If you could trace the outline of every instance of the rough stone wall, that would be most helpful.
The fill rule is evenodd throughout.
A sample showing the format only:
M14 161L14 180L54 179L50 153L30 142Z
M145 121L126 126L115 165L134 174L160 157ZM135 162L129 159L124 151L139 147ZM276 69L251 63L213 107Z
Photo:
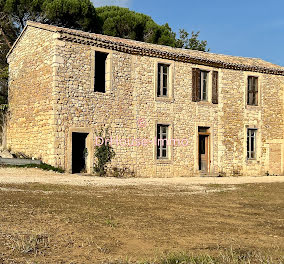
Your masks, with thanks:
M227 175L241 175L278 174L283 173L283 101L284 77L274 75L215 68L174 61L165 60L146 56L132 55L116 51L104 50L93 46L55 39L60 35L44 30L28 28L10 57L10 116L8 128L8 145L15 151L21 151L53 165L64 168L70 171L72 151L71 138L72 132L85 132L90 134L88 146L90 163L89 167L93 166L93 154L95 142L95 136L102 127L108 127L112 137L125 140L146 139L145 146L131 146L113 145L116 155L112 162L111 167L126 168L143 177L163 177L199 175L198 166L198 126L210 127L210 173L223 173ZM93 92L94 50L109 52L111 75L110 85L105 93ZM171 138L187 141L187 146L170 146L170 160L157 160L155 154L155 145L150 141L155 139L157 123L169 125ZM209 71L209 102L192 102L192 67ZM170 71L172 95L167 101L156 97L157 63L168 63L172 66ZM259 90L259 106L246 106L247 76L258 76L260 85ZM247 128L257 128L257 160L246 160L246 146ZM212 70L219 72L219 104L212 104L211 99ZM144 122L143 126L139 121Z
M219 142L219 155L218 169L228 175L263 175L267 172L271 174L283 174L283 154L281 154L283 147L283 85L284 77L250 72L222 70L219 102L220 111L218 115L219 125L218 124ZM258 106L249 106L246 102L247 76L258 76L259 80L259 99ZM247 160L246 153L247 128L253 128L257 129L257 135L256 150L257 156L255 160ZM271 143L278 143L279 147L277 151L273 151L269 155ZM276 168L274 162L278 164Z
M53 37L53 33L48 31L31 27L28 27L15 48L8 58L9 66L9 111L7 129L7 147L14 152L21 152L31 157L39 158L48 163L53 164L52 155L54 151L53 138L53 109L52 94L53 72L52 67Z
M284 145L283 134L284 128L283 105L284 80L284 76L279 76L263 75L263 81L262 88L263 86L262 100L263 104L262 105L261 115L262 125L262 151L263 155L262 166L263 173L267 172L271 175L275 174L276 176L281 171L283 175L284 161L283 163L284 155Z
M160 177L185 176L189 176L198 174L197 152L198 150L197 142L198 134L197 132L198 126L207 126L211 128L212 138L217 137L216 133L217 123L215 119L218 107L210 102L200 102L198 103L192 102L192 67L199 67L196 65L191 65L179 62L167 62L173 64L172 72L173 76L172 88L174 93L172 100L163 100L155 97L156 68L158 63L164 61L158 59L136 56L133 69L135 97L137 101L135 104L136 108L137 118L145 118L147 126L138 130L139 132L139 138L147 138L155 136L155 127L157 123L164 124L169 124L172 128L172 133L171 137L177 140L187 139L188 144L182 145L171 146L172 151L171 160L167 161L156 159L154 153L155 146L151 145L146 148L139 148L138 160L143 159L144 163L137 163L138 172L143 176L150 175L156 175ZM214 170L215 161L218 147L214 139L212 155L212 172ZM206 71L211 68L205 67Z
M69 143L71 130L75 131L82 128L91 129L91 133L99 132L102 127L108 127L113 136L117 136L135 135L135 131L133 111L133 85L130 80L132 59L131 55L113 53L112 66L112 88L104 94L95 92L91 84L92 66L92 57L94 53L90 46L58 41L57 56L57 60L62 62L56 68L56 76L58 76L55 86L56 103L55 108L57 124L56 143L59 147L56 149L57 157L56 166L68 167L68 151L71 151ZM114 162L121 166L130 166L133 170L135 163L134 149L126 147L121 147L116 150L116 157Z
M155 176L162 177L198 175L198 126L210 127L210 173L224 173L228 175L258 175L270 170L279 175L282 171L282 163L275 168L275 163L283 159L281 144L280 151L273 146L270 152L269 143L271 141L282 144L283 140L283 76L278 76L252 73L232 70L216 69L208 67L179 62L169 61L143 56L138 56L112 51L112 81L111 90L103 94L95 93L91 84L92 58L95 47L69 42L59 41L58 55L62 62L57 69L58 83L57 117L58 127L57 139L63 147L58 154L58 166L68 167L68 160L70 128L89 128L95 135L97 129L104 125L110 127L111 136L126 139L142 139L151 140L155 138L156 123L169 124L171 128L171 137L177 139L188 139L188 146L171 146L171 159L167 161L158 161L155 157L155 146L149 142L143 146L138 147L120 146L114 145L116 156L111 165L121 168L125 167L134 171L137 176L150 177ZM210 102L192 102L192 67L211 71L215 70L219 71L219 103L214 105ZM173 98L169 100L161 100L155 97L156 67L159 62L171 63ZM246 106L247 75L257 75L260 79L260 102L258 107ZM247 128L258 128L257 159L246 161L246 146ZM140 118L145 121L145 125L140 128L139 123Z

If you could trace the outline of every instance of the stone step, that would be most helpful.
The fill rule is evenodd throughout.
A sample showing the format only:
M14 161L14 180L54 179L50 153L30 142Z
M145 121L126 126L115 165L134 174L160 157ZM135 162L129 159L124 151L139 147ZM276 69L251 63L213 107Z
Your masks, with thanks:
M202 172L199 172L199 176L202 177L218 177L221 176L217 173Z
M39 160L26 159L12 158L0 158L0 165L26 165L33 164L40 165L41 163L41 161Z

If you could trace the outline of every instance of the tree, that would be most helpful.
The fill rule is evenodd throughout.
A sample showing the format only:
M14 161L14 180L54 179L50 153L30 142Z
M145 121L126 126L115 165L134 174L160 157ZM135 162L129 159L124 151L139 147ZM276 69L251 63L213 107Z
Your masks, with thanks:
M90 0L0 0L0 12L3 23L1 24L0 33L6 44L13 43L16 38L23 29L27 20L33 20L39 22L97 33L136 40L151 43L183 48L194 49L203 51L207 51L207 42L198 40L199 32L192 32L190 39L189 34L184 30L180 30L180 37L176 39L176 33L174 33L168 24L160 25L154 22L152 18L144 14L128 10L130 9L114 6L106 6L95 9ZM3 24L6 25L4 30Z
M207 47L207 41L202 40L201 42L198 38L200 33L200 31L196 32L192 31L190 39L189 37L189 33L183 29L180 29L179 32L179 37L176 41L176 47L181 48L196 50L203 51L209 51L209 49Z
M129 10L128 8L124 8L115 6L106 6L95 9L98 17L100 33L107 35L136 40L145 42L154 43L172 46L175 46L175 33L171 29L168 24L162 25L162 26L155 23L150 16L149 16Z
M9 18L9 20L13 22L16 27L14 27L18 30L17 35L22 31L25 25L27 20L37 20L40 15L42 0L2 0L3 5L3 9L1 11L5 13Z
M8 86L8 65L6 60L6 56L12 45L17 36L16 32L15 27L9 18L9 16L4 12L0 10L0 105L3 104L7 104ZM0 7L3 11L3 6L4 2L0 0Z
M182 29L179 32L179 38L176 38L176 33L174 33L168 24L160 25L156 24L151 17L146 15L128 10L130 9L114 6L104 6L96 9L98 20L99 30L102 34L131 39L146 42L182 48L204 51L208 51L207 46L207 41L200 41L198 38L200 32L192 32L191 37L189 37L189 33Z
M44 19L44 23L70 28L77 29L90 32L98 32L97 29L98 29L97 22L96 11L91 1L89 0L44 0L41 9L41 13ZM43 0L36 0L41 1Z
M0 0L1 4L0 5L1 11L5 13L16 27L17 31L17 35L22 31L25 25L27 20L31 20L44 23L87 31L93 30L97 28L96 23L97 21L95 9L91 1L89 0Z
M0 12L0 105L3 104L7 104L8 84L8 65L6 60L6 56L9 50L12 46L12 44L16 38L15 28L11 22L8 17L4 12ZM2 4L0 1L0 5Z

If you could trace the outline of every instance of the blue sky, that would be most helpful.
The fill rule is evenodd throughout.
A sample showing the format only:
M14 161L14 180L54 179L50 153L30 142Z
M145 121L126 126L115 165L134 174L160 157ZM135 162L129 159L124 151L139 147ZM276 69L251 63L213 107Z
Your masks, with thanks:
M174 1L168 0L93 0L95 7L106 5L117 5L130 8L132 10L149 15L159 24L169 23L173 30L177 32L181 27L189 32L193 31L200 31L200 39L208 40L208 46L211 52L225 54L248 57L257 57L284 66L284 53L283 49L284 43L284 0L272 0L268 1L260 0L240 0L236 1L224 0L202 0L204 1L178 0Z

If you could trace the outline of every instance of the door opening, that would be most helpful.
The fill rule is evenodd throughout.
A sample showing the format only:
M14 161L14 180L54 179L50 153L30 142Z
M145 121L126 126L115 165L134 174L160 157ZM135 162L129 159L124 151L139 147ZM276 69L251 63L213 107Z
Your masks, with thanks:
M209 136L210 136L209 132L209 128L199 127L198 129L199 133L198 138L198 156L199 166L199 170L203 172L208 172L209 170L210 161L209 150Z
M73 132L72 135L72 173L79 173L86 172L86 165L87 157L88 153L86 145L86 141L88 134L89 133L81 133Z

